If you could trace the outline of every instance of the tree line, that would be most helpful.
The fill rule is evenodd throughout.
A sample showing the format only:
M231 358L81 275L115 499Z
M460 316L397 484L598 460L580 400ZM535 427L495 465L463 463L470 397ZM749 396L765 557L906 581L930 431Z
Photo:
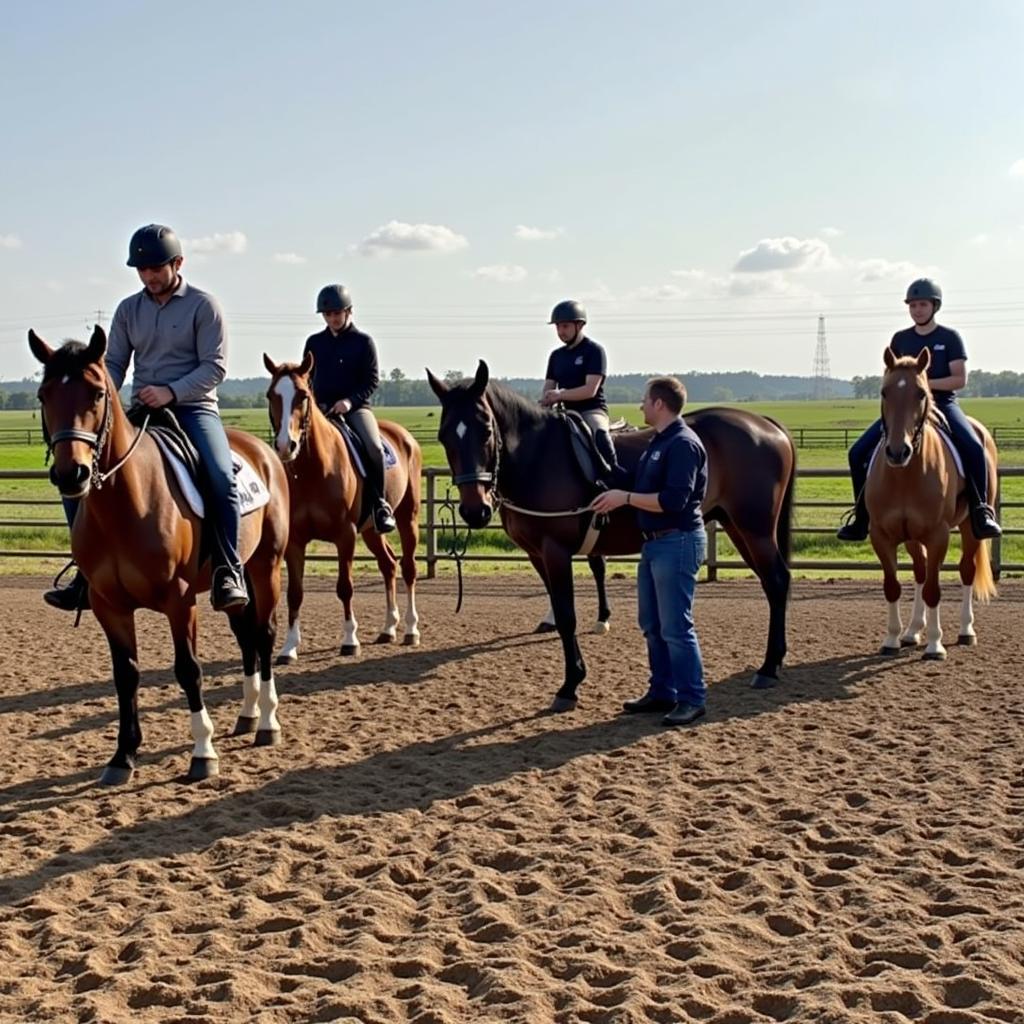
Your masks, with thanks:
M957 393L962 397L980 398L999 397L1017 397L1024 396L1024 374L1012 371L989 372L982 370L970 370L966 386ZM878 398L882 379L880 376L856 376L850 381L854 398Z

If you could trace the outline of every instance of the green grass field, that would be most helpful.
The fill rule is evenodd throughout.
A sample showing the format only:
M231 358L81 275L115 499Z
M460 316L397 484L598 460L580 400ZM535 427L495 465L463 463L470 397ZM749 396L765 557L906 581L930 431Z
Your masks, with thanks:
M44 480L3 480L0 484L0 500L31 499L39 504L0 504L0 520L22 524L0 526L0 548L34 551L63 550L67 547L66 529L48 524L62 518L53 488ZM877 415L877 401L841 401L751 403L743 406L778 420L796 436L801 428L835 428L864 429ZM443 452L436 439L437 409L428 407L379 408L378 416L401 423L422 439L425 466L445 467ZM876 565L869 546L840 545L829 536L797 533L794 538L794 557L802 559L864 559L866 568ZM1024 399L979 399L964 401L965 410L991 428L1024 426ZM797 486L797 501L850 503L850 487L846 478L802 479ZM41 443L31 444L0 444L0 470L41 470L44 452ZM811 447L798 449L798 465L803 468L838 468L846 466L845 449L841 442L834 447ZM481 554L514 554L516 549L499 529L474 533L468 551ZM835 529L840 517L841 508L796 508L794 526ZM268 430L266 413L263 409L225 410L224 419L229 424L265 437ZM0 436L12 429L39 431L38 414L0 410ZM30 558L0 558L0 573L49 571L53 563ZM1011 535L1003 540L1003 560L1024 562L1024 536ZM1024 502L1024 477L1005 478L1002 495L1005 502ZM1000 453L1002 466L1024 467L1024 449L1007 448ZM1003 512L1004 527L1024 528L1024 508L1006 508ZM637 406L621 405L611 408L612 417L622 416L635 425L642 424ZM475 570L515 567L508 563L477 563ZM333 573L332 563L311 563L311 571ZM720 543L720 558L735 557L727 540ZM325 545L313 545L311 553L331 554ZM838 573L812 570L805 574L834 576ZM446 481L438 481L438 494L443 497ZM439 549L445 547L445 538L440 538Z

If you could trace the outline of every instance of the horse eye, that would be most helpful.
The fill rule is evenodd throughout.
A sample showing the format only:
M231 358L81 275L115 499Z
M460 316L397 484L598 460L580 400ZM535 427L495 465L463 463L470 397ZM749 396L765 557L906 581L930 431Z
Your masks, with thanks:
M93 404L98 404L102 400L105 395L104 389L96 388L98 389L94 389L92 396Z

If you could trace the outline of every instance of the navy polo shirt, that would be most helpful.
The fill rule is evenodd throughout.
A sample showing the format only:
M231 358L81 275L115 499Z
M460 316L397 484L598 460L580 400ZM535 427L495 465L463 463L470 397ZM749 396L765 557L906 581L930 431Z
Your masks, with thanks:
M597 409L608 411L603 386L607 370L606 355L602 346L585 336L578 343L571 347L565 346L552 352L549 356L545 378L553 381L562 389L571 389L585 385L587 375L600 375L601 383L596 394L591 399L564 401L565 408L581 412Z
M342 399L350 401L354 410L367 405L379 384L379 373L377 352L372 337L350 324L336 336L328 328L307 338L303 353L312 352L315 360L313 372L312 385L317 404L325 411Z
M700 437L681 419L677 419L654 436L640 458L633 490L642 494L657 493L663 512L657 513L637 509L638 528L646 532L675 528L688 532L704 528L701 508L707 489L707 454Z
M922 349L929 348L931 355L931 360L927 373L929 380L951 376L950 363L957 360L966 360L967 356L963 342L958 332L949 328L939 325L927 335L918 334L914 328L899 331L893 336L890 347L897 356L903 357L908 356L917 357ZM946 390L936 390L931 393L937 405L945 404L955 399L955 392Z

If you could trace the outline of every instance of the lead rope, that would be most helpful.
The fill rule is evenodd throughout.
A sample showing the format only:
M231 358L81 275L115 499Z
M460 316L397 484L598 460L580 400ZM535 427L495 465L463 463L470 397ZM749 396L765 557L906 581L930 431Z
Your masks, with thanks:
M455 613L459 614L463 601L463 575L462 562L467 550L470 533L470 527L461 532L458 526L457 508L452 496L452 490L449 485L444 499L438 507L437 517L439 528L439 545L446 555L454 560L457 567L458 595Z

